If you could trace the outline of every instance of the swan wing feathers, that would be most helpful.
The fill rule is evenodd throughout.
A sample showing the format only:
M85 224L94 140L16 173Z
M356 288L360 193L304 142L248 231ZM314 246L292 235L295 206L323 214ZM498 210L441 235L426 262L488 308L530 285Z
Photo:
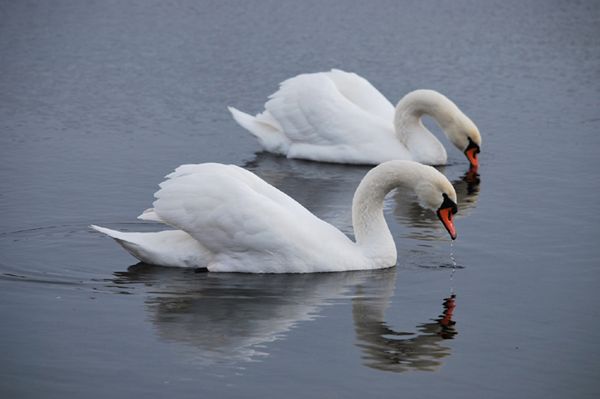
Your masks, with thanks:
M335 84L340 93L361 108L386 120L391 122L394 118L395 108L382 93L375 88L368 80L354 73L347 72L337 69L333 69L325 73Z
M232 257L236 254L252 252L262 253L278 261L287 261L290 255L298 257L307 256L307 250L319 253L320 241L325 241L329 238L344 236L339 230L319 219L290 197L248 171L233 165L209 164L183 165L167 176L167 180L160 184L160 190L155 193L154 211L162 221L188 233L214 254Z
M392 128L391 120L386 121L374 114L362 108L340 92L334 81L325 73L315 73L298 75L281 83L278 91L271 95L265 106L266 110L277 120L288 138L294 144L329 145L334 146L353 145L370 141L371 132Z

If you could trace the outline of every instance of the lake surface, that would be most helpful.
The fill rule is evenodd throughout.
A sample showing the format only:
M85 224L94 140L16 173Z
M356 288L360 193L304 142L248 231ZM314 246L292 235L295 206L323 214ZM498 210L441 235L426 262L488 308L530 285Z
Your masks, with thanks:
M8 398L141 397L277 398L450 397L473 398L597 398L600 394L600 309L600 173L600 27L600 7L596 1L454 2L299 2L95 1L63 0L0 2L0 377L0 396ZM304 275L223 275L140 265L111 240L87 228L90 223L126 230L152 231L160 226L135 219L148 206L161 178L182 163L223 162L247 167L350 235L350 207L353 191L368 168L293 161L261 153L255 140L230 118L226 105L257 113L280 81L299 73L325 70L336 67L362 74L394 102L413 88L433 88L449 96L477 123L483 137L479 183L465 179L468 164L461 153L448 145L449 165L441 169L456 186L459 197L458 238L452 246L439 222L400 192L386 199L386 216L398 246L398 267L382 271Z

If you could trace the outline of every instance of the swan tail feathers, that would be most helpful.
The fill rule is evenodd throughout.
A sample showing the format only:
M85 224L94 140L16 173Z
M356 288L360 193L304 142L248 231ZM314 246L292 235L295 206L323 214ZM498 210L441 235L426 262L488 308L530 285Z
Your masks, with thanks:
M212 255L208 250L187 233L181 230L171 230L155 232L122 232L94 225L90 225L91 228L112 238L128 252L133 256L144 263L164 266L187 267L206 267Z
M149 208L145 210L144 210L142 214L140 214L137 218L141 220L152 221L163 223L165 223L165 221L155 212L154 208Z
M112 238L128 252L135 257L140 260L147 263L151 263L144 255L144 249L142 244L139 239L141 233L134 233L122 232L98 226L94 225L90 225L91 228Z
M255 136L266 151L282 154L286 154L289 147L289 141L282 132L282 130L278 122L266 111L260 114L253 116L238 110L233 107L228 107L228 109L237 123Z
M95 225L90 225L89 227L112 238L117 239L124 239L125 233L107 228Z

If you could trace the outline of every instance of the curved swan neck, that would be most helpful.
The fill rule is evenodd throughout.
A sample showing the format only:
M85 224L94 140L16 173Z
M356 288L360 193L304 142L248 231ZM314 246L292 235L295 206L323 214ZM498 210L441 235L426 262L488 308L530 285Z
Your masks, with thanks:
M413 160L430 165L445 164L447 160L446 150L439 140L422 124L421 119L423 115L431 116L437 123L451 142L461 151L465 151L469 143L469 138L473 139L476 144L481 145L480 135L476 126L453 102L443 95L433 90L416 90L403 97L396 106L394 121L394 125L397 137L408 149L412 155Z
M419 174L415 169L414 163L409 161L389 161L374 168L367 173L357 188L353 199L352 214L354 230L357 245L362 248L366 255L377 263L383 262L388 266L393 266L396 262L396 247L392 236L384 217L383 209L385 196L392 190L400 185L409 188L414 188L419 180Z
M416 125L420 125L420 120L423 115L428 115L435 119L435 120L448 136L448 130L453 124L457 115L463 114L454 103L442 94L432 90L416 90L409 93L402 98L396 106L395 115L395 125L397 133L407 133L411 130L406 128Z

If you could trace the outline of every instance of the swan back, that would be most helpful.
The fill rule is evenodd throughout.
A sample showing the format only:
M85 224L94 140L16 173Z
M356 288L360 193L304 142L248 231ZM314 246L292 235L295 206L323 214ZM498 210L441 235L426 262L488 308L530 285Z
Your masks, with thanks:
M374 87L368 80L354 73L347 72L337 69L333 69L325 73L334 83L338 91L349 100L365 111L378 116L384 120L389 121L393 120L395 110L394 107L381 92Z
M164 222L186 232L212 253L213 257L207 267L212 271L261 272L309 272L329 270L344 270L353 257L357 255L354 245L342 232L318 218L293 199L247 170L232 165L210 164L180 166L162 183L155 197L153 212Z
M265 105L265 110L277 120L290 144L286 155L291 158L299 158L330 162L371 164L399 158L410 159L410 154L396 138L389 117L385 120L381 115L388 115L383 96L379 93L369 84L339 71L327 73L302 74L282 82L278 91L272 95ZM375 99L376 106L358 98L366 92L368 99ZM352 82L358 82L357 87L352 87Z

